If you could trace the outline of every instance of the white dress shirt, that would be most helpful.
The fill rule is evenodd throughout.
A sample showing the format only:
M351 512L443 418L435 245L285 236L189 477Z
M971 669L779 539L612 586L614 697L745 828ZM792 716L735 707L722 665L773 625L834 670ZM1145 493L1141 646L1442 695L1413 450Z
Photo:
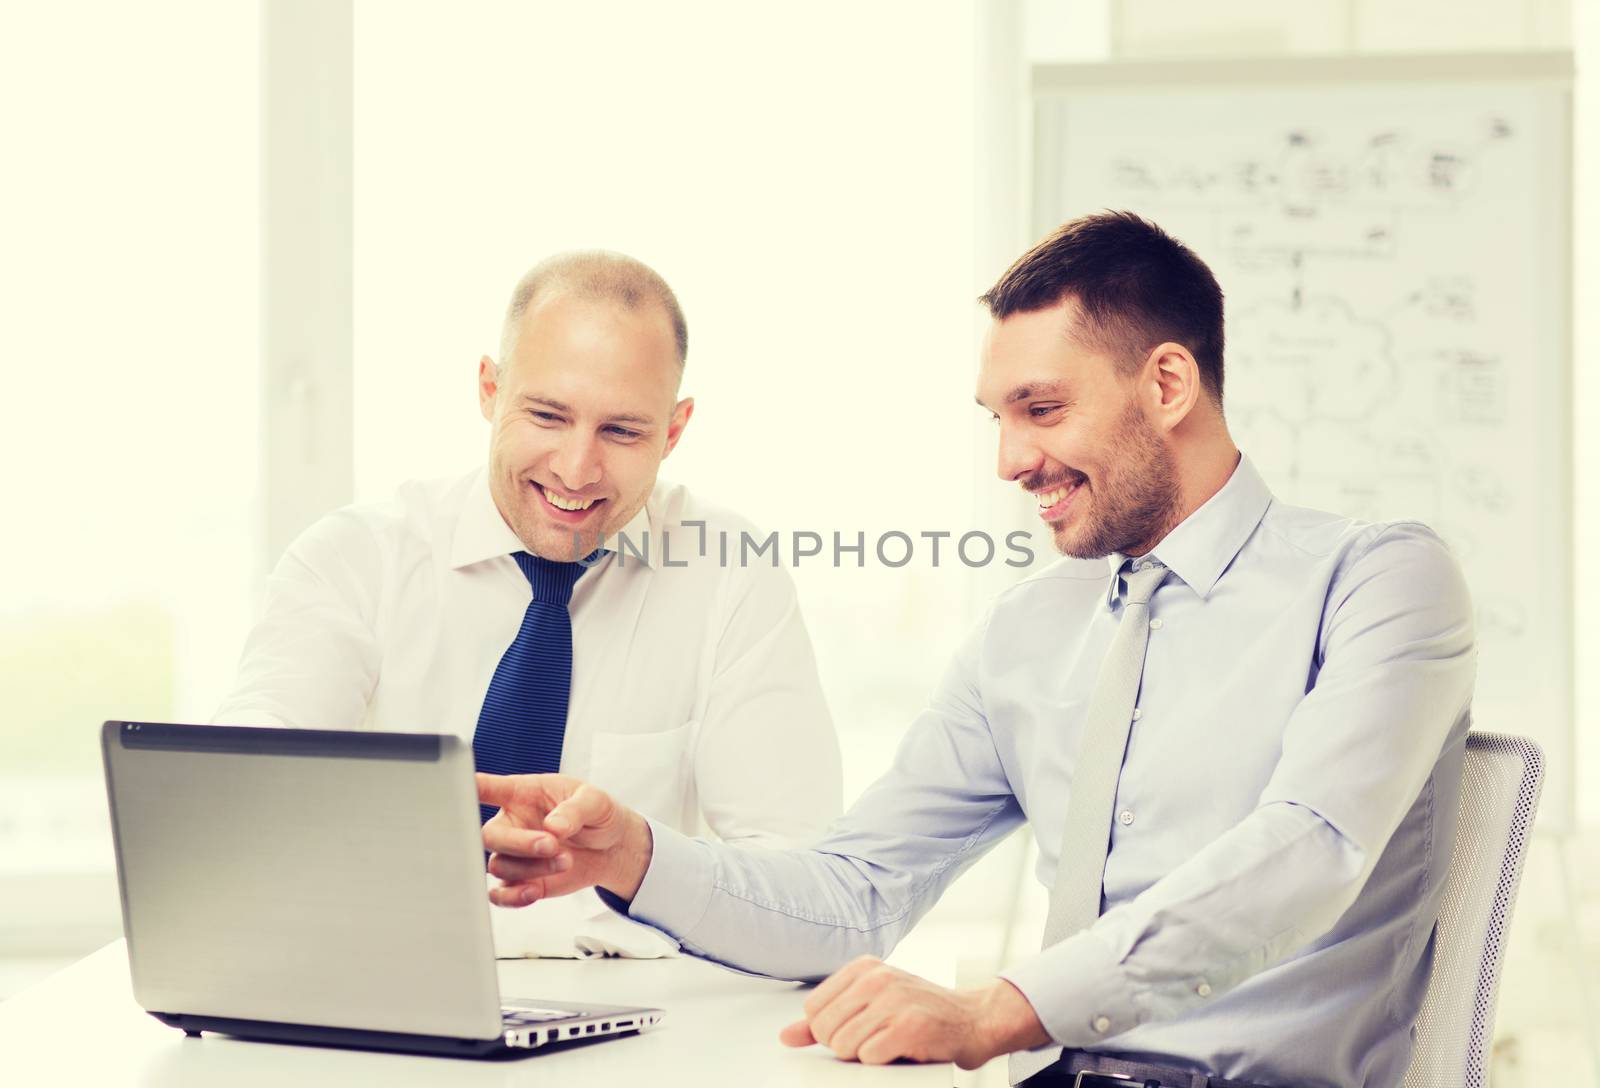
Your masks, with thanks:
M1151 598L1149 647L1117 791L1098 921L1002 973L1027 997L1057 1046L1092 1049L1234 1079L1307 1088L1399 1088L1412 1055L1411 1029L1428 982L1437 912L1451 851L1475 666L1472 604L1455 560L1435 534L1415 523L1367 524L1277 503L1247 458L1226 485L1151 551L1172 572ZM908 732L893 766L812 849L744 852L656 827L653 859L630 913L678 937L687 951L757 972L793 978L820 978L861 953L886 954L964 868L1026 819L1038 835L1040 882L1052 887L1087 710L1101 664L1122 620L1118 573L1125 556L1109 564L1061 561L1005 591L958 652L930 705Z
M561 771L594 783L668 827L759 845L797 844L815 839L843 807L838 746L790 575L767 560L738 563L740 534L763 539L739 516L693 497L683 486L660 481L642 510L609 545L618 547L578 579L571 601L573 668ZM455 480L409 482L387 503L342 508L313 525L292 544L271 576L265 614L246 640L235 687L214 715L217 723L446 732L471 741L492 675L519 630L532 590L511 556L524 549L494 505L481 468ZM539 910L494 913L501 954L553 953L572 944L551 915L605 915L593 899ZM718 541L730 539L730 562L722 563ZM523 919L513 940L511 913Z

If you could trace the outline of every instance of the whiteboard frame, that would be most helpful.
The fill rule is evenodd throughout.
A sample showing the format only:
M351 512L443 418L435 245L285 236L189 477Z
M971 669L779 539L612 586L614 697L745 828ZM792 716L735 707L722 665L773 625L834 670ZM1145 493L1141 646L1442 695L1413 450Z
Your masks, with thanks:
M1292 85L1365 82L1411 82L1512 80L1522 82L1548 81L1570 92L1574 69L1573 55L1567 51L1540 52L1358 56L1316 55L1186 61L1129 61L1034 65L1031 83L1033 96L1086 87L1155 87L1206 84L1254 85L1259 84Z
M1558 160L1561 166L1554 209L1561 290L1554 302L1561 314L1552 402L1569 406L1557 419L1554 494L1566 496L1549 529L1558 534L1566 586L1576 585L1574 402L1574 209L1573 54L1568 51L1533 52L1374 56L1287 56L1259 58L1045 64L1033 66L1029 94L1033 133L1029 207L1037 238L1060 224L1060 216L1042 209L1052 181L1044 176L1060 159L1063 133L1044 126L1040 99L1069 97L1074 91L1181 89L1185 87L1248 88L1509 81L1552 93L1557 103ZM1578 749L1575 643L1576 606L1569 595L1568 606L1560 616L1554 642L1565 650L1554 664L1566 723L1564 752L1548 752L1539 830L1565 837L1576 827L1576 765ZM1523 733L1521 722L1487 720L1480 725L1499 732Z

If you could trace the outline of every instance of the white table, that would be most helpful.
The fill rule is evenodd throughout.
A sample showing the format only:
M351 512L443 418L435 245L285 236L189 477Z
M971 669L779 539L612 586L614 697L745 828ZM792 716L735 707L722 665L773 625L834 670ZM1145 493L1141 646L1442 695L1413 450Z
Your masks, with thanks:
M501 961L500 978L503 995L659 1006L667 1015L659 1027L640 1035L505 1060L468 1060L259 1043L210 1034L194 1040L150 1017L133 1002L124 944L119 940L0 1005L0 1085L59 1084L183 1086L338 1086L483 1085L663 1086L694 1085L949 1087L956 1071L949 1065L870 1067L838 1061L819 1046L796 1051L777 1042L779 1028L797 1018L805 991L796 985L742 976L693 959L564 961L556 960Z

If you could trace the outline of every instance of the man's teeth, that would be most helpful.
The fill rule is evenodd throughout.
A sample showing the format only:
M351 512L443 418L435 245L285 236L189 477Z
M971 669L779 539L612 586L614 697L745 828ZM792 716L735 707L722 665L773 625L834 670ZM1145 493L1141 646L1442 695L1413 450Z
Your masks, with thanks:
M1074 486L1065 486L1037 495L1039 509L1049 509L1063 500L1074 488Z
M543 494L551 504L559 509L571 512L586 510L598 500L594 499L584 500L569 500L564 498L547 488L543 488Z

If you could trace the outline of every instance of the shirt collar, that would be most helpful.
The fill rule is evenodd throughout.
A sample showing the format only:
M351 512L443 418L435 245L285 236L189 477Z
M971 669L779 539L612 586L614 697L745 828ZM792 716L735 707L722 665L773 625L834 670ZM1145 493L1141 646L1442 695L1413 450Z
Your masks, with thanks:
M1149 553L1168 568L1203 599L1207 598L1263 517L1272 500L1271 491L1248 457L1242 454L1229 480L1209 499L1178 525ZM1106 600L1108 608L1116 602L1119 571L1129 557L1119 552L1107 556L1111 571Z
M459 569L489 559L524 551L526 547L506 523L494 502L487 480L487 471L480 469L473 477L455 527L450 554L451 569ZM635 553L653 533L648 500L621 531L631 543L628 559L636 562ZM659 564L659 541L652 540L646 552L648 566L653 569ZM614 553L617 546L615 537L605 540L605 546Z

